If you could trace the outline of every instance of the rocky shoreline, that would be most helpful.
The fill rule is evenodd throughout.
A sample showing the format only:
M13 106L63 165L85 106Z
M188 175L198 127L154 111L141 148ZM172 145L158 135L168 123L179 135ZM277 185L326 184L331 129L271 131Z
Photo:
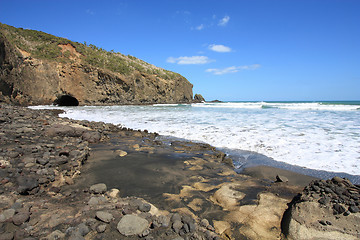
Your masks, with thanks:
M265 167L250 169L244 174L237 174L232 167L232 161L225 154L206 144L176 141L160 141L155 133L137 131L99 122L78 121L58 117L58 110L32 110L27 108L1 104L0 109L0 239L204 239L301 239L301 228L307 232L312 229L323 232L330 228L339 236L351 239L359 236L359 187L338 178L328 182L316 182L313 178L278 169ZM297 206L308 203L320 204L320 209L329 209L329 219L313 210L314 223L297 219L294 211L300 211L308 206ZM306 197L293 198L300 192ZM337 184L331 192L332 183ZM303 189L313 180L311 185Z

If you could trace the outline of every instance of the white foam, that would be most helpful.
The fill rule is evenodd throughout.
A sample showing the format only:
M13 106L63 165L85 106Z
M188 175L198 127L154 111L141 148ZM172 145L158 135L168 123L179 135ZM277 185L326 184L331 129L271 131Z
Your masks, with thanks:
M343 105L323 105L316 103L270 103L275 108L263 109L263 105L268 103L258 102L260 103L208 103L187 105L149 106L122 106L100 107L62 107L67 112L61 116L84 120L102 121L117 124L136 129L146 129L152 132L193 140L206 142L217 147L254 151L284 162L315 169L360 175L360 111L353 111L357 106L350 107Z

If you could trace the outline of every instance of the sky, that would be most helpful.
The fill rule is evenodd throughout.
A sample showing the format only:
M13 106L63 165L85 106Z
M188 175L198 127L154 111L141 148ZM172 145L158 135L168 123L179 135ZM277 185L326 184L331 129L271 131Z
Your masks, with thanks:
M157 66L179 73L185 77L194 85L193 92L202 94L206 100L241 101L310 101L333 100L360 100L360 0L212 0L121 0L115 1L69 0L25 0L0 0L0 22L17 27L38 30L79 42L95 45L104 49L129 54Z

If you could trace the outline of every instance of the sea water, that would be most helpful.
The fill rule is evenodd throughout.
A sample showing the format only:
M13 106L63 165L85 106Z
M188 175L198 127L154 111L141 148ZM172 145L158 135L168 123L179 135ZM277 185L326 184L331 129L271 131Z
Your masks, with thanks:
M60 107L66 111L61 116L80 120L99 121L121 125L128 128L146 130L167 136L208 143L231 154L237 168L249 164L250 159L262 159L250 157L257 153L267 157L269 164L278 167L282 164L332 172L341 172L353 175L360 175L360 102L227 102L223 103L173 104L165 104L142 106L102 106ZM60 108L52 106L40 106L34 108ZM360 178L355 178L357 183Z

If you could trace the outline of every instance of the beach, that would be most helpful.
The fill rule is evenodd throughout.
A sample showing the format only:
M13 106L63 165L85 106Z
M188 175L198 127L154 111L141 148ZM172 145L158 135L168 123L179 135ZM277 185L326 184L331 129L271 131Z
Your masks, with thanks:
M100 122L82 121L56 117L60 110L35 110L7 105L1 105L1 186L1 198L0 227L2 239L72 239L77 236L87 239L230 239L276 239L285 237L281 224L284 212L289 208L288 203L311 182L315 182L315 178L276 168L264 166L250 167L240 174L235 171L232 160L221 151L208 144L168 139L161 141L157 133L134 130ZM132 221L141 225L139 232L125 233L124 227ZM357 213L353 213L347 219L356 218Z
M179 104L158 104L143 106L86 106L73 108L69 107L59 108L65 111L61 116L79 120L102 121L108 123L117 124L137 130L147 130L158 133L163 137L171 139L175 138L210 144L216 147L232 157L236 168L240 169L258 165L266 165L325 179L335 176L346 177L356 183L360 183L360 167L358 163L360 156L358 146L360 142L360 117L360 102L224 102L222 103ZM51 106L40 106L35 108L55 109L59 107Z

